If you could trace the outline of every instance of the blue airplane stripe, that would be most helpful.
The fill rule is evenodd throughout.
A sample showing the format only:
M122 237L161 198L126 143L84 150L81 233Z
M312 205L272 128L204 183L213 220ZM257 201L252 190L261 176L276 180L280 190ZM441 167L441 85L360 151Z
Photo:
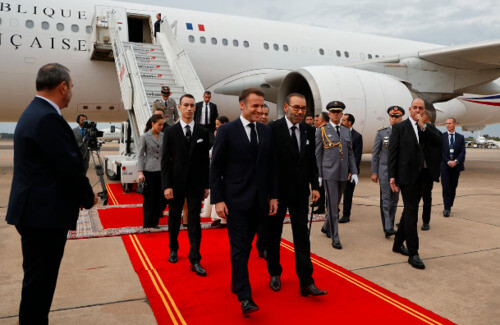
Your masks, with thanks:
M464 98L464 99L471 100L485 100L496 99L500 99L500 95L491 95L493 96L483 97L468 98Z

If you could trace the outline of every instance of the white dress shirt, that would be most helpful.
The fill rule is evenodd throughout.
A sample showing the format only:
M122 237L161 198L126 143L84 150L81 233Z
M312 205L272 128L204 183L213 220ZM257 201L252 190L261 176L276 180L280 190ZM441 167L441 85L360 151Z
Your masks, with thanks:
M298 147L300 153L300 143L301 145L300 138L300 131L299 124L295 124L296 128L295 132L298 144ZM285 118L289 132L290 136L292 136L292 132L291 128L295 125L291 123L287 117L285 117Z
M200 120L200 124L205 125L205 115L207 115L206 120L207 118L208 123L210 123L210 114L209 103L203 102L203 104L201 112Z
M185 123L182 119L180 119L180 123L185 137L186 135L186 125L189 125L190 126L191 134L192 136L193 132L195 123L194 120L189 123L190 124Z
M257 134L257 144L259 141L257 129L257 126L255 122L251 122L246 119L241 115L240 114L240 119L244 127L246 133L250 143L251 139L251 129L249 126L250 123L253 123L255 126L255 130Z

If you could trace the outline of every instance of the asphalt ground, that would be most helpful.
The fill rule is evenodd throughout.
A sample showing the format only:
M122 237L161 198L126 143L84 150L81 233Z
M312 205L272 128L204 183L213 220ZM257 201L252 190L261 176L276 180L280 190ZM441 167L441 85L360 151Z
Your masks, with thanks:
M426 265L426 270L413 269L407 262L407 258L391 251L393 240L385 238L381 228L379 206L379 186L370 181L370 155L364 155L361 167L360 181L354 193L351 223L338 225L343 250L332 249L330 240L320 232L321 222L313 223L311 238L312 252L349 270L458 324L497 324L500 317L500 283L497 272L500 267L500 150L486 149L467 149L466 170L461 174L455 204L450 218L444 218L440 183L435 183L433 194L433 207L429 231L419 231L420 241L420 255ZM68 240L49 319L52 324L155 324L156 321L137 276L133 269L121 239L117 237ZM2 140L0 144L0 261L0 324L16 324L20 297L22 277L22 260L20 238L14 227L6 224L5 219L13 170L13 151L11 142ZM116 144L104 144L103 155L114 154L118 148ZM284 225L283 237L292 241L290 225ZM89 174L93 185L97 179L91 167ZM398 220L402 210L402 199L397 215ZM191 272L186 272L186 277L192 276ZM297 295L300 288L297 279ZM385 320L374 320L375 324Z

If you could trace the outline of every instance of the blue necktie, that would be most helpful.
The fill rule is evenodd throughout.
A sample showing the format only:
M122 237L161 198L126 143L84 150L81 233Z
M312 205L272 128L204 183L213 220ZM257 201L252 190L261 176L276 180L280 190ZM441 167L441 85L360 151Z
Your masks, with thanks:
M450 147L454 147L454 134L451 134L450 143Z

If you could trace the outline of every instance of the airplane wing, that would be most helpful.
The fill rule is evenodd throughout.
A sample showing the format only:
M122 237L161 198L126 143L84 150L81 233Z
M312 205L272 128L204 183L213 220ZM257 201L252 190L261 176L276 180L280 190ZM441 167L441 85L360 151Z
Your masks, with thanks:
M473 70L479 70L500 69L500 40L495 41L490 41L472 44L446 47L436 49L426 50L419 52L418 55L421 59L447 67L453 68Z

